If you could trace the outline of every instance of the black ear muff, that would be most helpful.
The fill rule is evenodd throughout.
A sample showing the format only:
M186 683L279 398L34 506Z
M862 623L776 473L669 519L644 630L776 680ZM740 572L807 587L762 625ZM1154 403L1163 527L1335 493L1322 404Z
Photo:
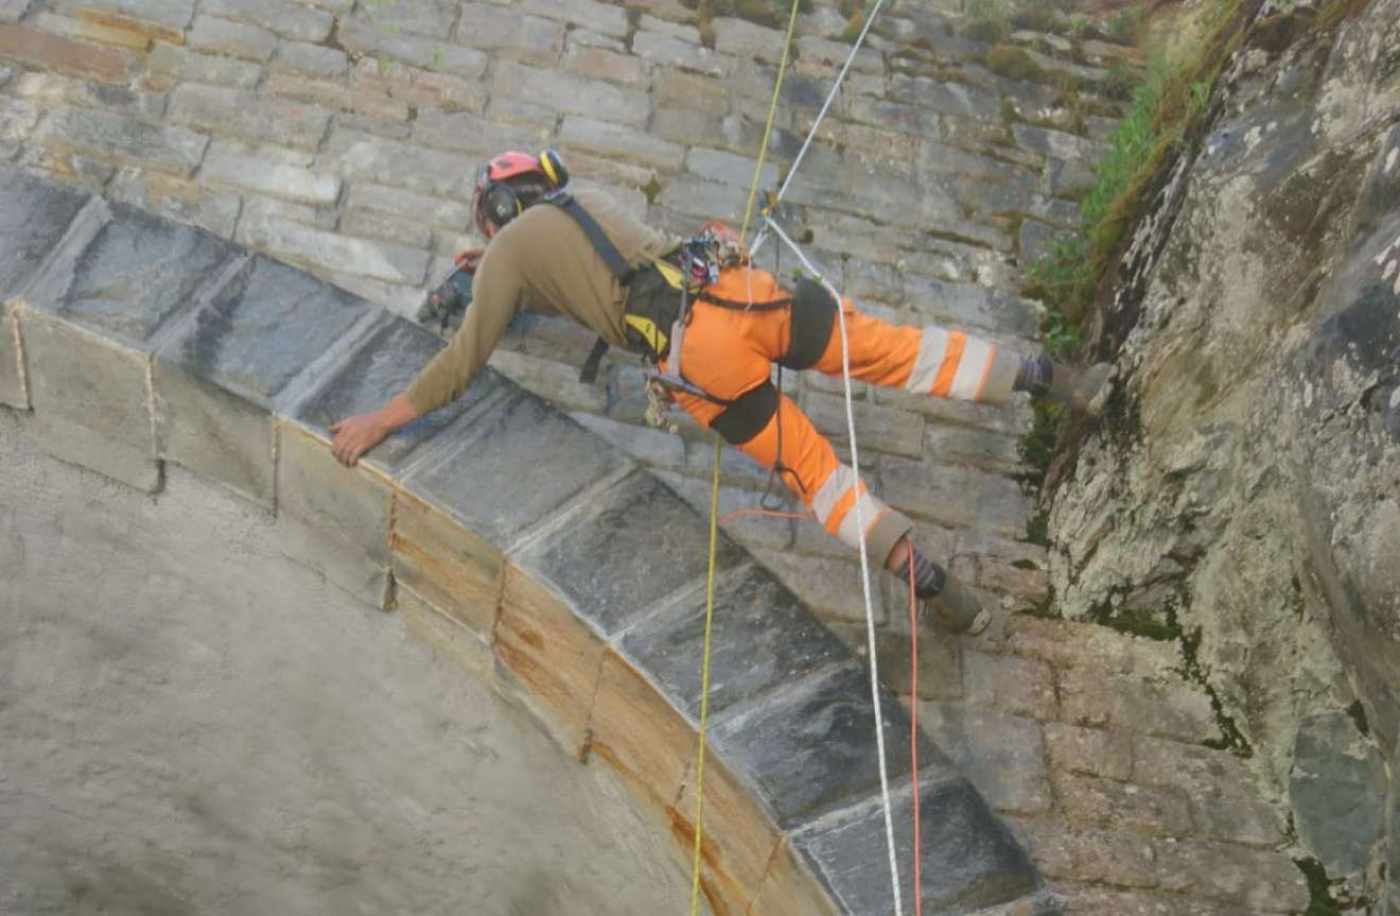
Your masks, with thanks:
M569 174L559 154L554 149L546 149L539 154L539 161L541 168L549 182L551 189L561 188L568 184Z
M487 219L498 227L504 227L524 210L519 197L514 190L504 183L495 183L485 191L482 200L482 208Z

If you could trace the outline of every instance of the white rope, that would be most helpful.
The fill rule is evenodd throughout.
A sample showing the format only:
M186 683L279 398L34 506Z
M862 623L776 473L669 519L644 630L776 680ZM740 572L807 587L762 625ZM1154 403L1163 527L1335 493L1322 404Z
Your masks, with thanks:
M870 29L884 4L884 0L877 0L866 20L816 119L777 193L773 206L781 202L807 153L823 121L840 90L846 76L863 44ZM751 247L751 253L756 255L766 240L766 226L760 229Z
M857 525L860 532L859 547L867 629L869 663L885 827L896 916L902 916L902 904L890 800L879 683L875 631L868 556L860 492L861 481L857 441L855 432L847 334L840 294L813 265L805 255L772 219L764 216L766 224L796 255L806 269L820 281L837 304L838 325L840 329L846 414L850 445L852 469L856 479L857 497L854 502Z

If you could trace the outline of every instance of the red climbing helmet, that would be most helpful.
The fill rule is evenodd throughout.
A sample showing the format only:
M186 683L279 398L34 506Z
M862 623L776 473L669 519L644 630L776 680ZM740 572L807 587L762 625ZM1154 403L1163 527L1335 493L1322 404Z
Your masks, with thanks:
M500 229L546 194L565 186L568 181L568 173L558 153L547 148L537 156L515 151L507 151L494 156L478 170L475 187L474 212L478 229L485 233L487 223Z

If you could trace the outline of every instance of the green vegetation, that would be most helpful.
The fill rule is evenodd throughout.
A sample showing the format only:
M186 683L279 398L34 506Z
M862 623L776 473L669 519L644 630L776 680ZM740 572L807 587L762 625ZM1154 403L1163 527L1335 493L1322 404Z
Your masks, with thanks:
M698 11L701 32L712 30L712 20L717 17L734 17L746 19L755 23L776 28L786 28L792 5L791 0L681 0L682 5ZM799 11L811 12L811 0L800 0Z
M1136 26L1141 20L1141 13L1135 10L1120 11L1106 23L1075 11L1076 0L967 0L965 9L966 21L961 31L965 37L995 45L1006 40L1014 30L1024 30L1078 37L1096 36L1123 43L1130 43L1136 38Z
M1144 81L1133 90L1131 106L1111 139L1109 151L1097 167L1095 184L1081 202L1081 229L1076 235L1059 240L1048 257L1030 268L1028 293L1042 298L1052 310L1051 330L1069 341L1090 306L1105 275L1123 247L1128 230L1140 214L1149 191L1183 141L1204 115L1214 82L1240 38L1236 14L1240 0L1216 0L1205 32L1207 39L1175 61L1158 57L1149 65Z
M1340 916L1341 910L1337 902L1331 894L1330 881L1324 866L1316 858L1294 859L1296 865L1306 878L1310 894L1309 905L1303 916Z
M854 42L859 36L865 25L866 19L878 0L867 0L863 3L859 0L839 0L838 9L841 14L847 18L847 24L841 35L842 40L848 42Z
M1107 34L1113 40L1121 44L1137 44L1144 19L1142 6L1129 6L1121 9L1111 17L1107 25Z
M983 58L983 63L991 71L1012 80L1023 81L1035 81L1043 79L1044 71L1025 50L1006 44L998 44L987 51Z
M1009 36L1011 29L1009 5L1005 0L968 0L966 7L967 22L962 31L966 37L991 44L999 43Z

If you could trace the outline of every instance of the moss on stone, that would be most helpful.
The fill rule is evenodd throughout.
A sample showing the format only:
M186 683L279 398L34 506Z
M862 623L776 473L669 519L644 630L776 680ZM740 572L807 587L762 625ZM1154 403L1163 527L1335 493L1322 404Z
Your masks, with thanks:
M681 0L682 5L697 10L699 26L703 42L707 32L711 36L708 46L713 46L713 19L719 17L732 17L741 18L761 25L778 28L786 27L792 8L791 0ZM799 12L811 12L811 0L799 0Z
M991 71L1009 79L1020 81L1042 81L1045 77L1045 72L1024 49L1005 44L998 44L987 51L982 60L985 66Z

